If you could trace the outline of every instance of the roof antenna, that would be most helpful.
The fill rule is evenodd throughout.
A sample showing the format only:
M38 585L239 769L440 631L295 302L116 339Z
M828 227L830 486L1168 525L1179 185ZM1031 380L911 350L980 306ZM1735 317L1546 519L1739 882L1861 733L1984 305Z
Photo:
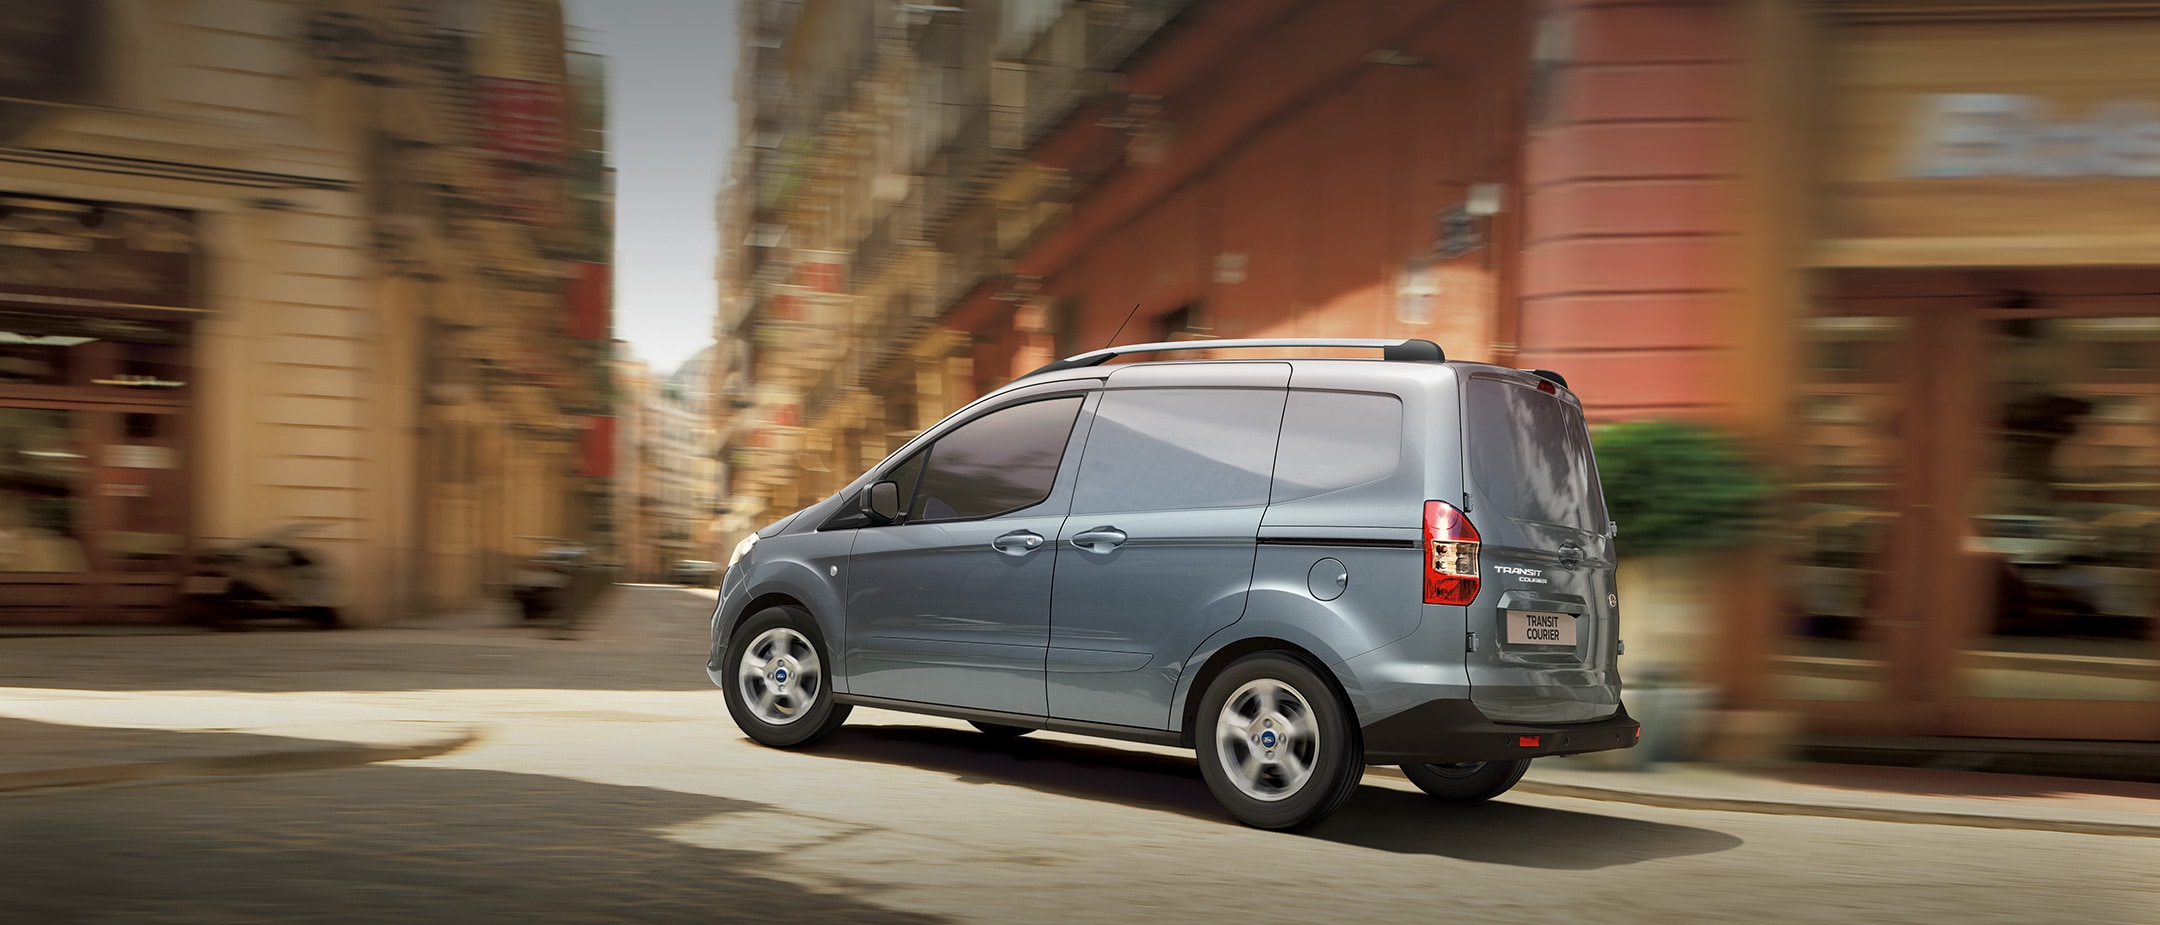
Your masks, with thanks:
M1129 314L1102 349L1108 349L1115 344L1115 342L1123 329L1137 313L1140 307L1140 303L1136 303L1135 307Z

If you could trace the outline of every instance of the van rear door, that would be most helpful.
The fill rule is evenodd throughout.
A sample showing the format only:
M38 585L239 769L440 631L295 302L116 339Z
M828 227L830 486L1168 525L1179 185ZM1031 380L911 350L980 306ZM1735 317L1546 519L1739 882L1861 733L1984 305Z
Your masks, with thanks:
M1466 616L1474 641L1466 655L1473 702L1490 720L1520 723L1572 723L1606 719L1618 710L1620 689L1616 647L1615 554L1589 437L1579 400L1570 391L1528 374L1497 372L1472 374L1463 390L1466 515L1481 536L1481 587Z

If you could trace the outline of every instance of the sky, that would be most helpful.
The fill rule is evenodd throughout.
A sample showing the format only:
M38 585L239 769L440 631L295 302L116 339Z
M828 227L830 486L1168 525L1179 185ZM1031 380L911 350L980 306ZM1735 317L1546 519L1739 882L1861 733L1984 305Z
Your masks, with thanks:
M736 0L564 0L573 47L608 56L609 147L617 173L615 335L634 344L634 353L660 371L671 371L709 342L717 300L715 202L727 153L734 143L733 75L737 58Z

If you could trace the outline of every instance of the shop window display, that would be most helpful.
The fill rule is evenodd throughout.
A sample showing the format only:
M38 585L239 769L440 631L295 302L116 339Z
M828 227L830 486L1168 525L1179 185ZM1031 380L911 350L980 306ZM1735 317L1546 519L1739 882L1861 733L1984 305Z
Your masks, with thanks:
M1878 625L1885 607L1893 548L1901 526L1897 496L1902 460L1898 421L1905 403L1899 359L1909 339L1909 321L1899 317L1845 316L1814 318L1809 324L1808 378L1797 413L1800 443L1787 541L1786 639L1778 658L1780 694L1789 699L1862 701L1880 699L1884 662Z
M70 573L88 570L79 531L79 490L87 459L75 437L74 415L64 411L36 409L0 408L0 572Z
M2160 442L2160 317L2023 318L1994 321L1990 335L1990 395L1985 468L1975 487L1966 551L1981 562L1993 600L1980 644L1965 654L1966 690L1980 697L2079 700L2160 700L2160 665L2154 662L2154 628L2160 614Z

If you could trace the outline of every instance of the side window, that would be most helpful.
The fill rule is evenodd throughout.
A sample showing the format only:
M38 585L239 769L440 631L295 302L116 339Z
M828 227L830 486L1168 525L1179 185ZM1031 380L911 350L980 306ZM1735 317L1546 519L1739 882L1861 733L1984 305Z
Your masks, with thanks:
M1234 507L1266 504L1285 398L1284 391L1249 389L1141 389L1109 391L1100 403L1078 474L1074 514Z
M911 523L984 518L1017 511L1040 503L1049 495L1082 401L1077 395L1027 403L994 411L967 423L938 439L931 449L909 509Z
M1306 391L1293 391L1288 399L1275 469L1274 503L1297 500L1372 482L1392 475L1399 464L1403 429L1402 401L1391 395Z

